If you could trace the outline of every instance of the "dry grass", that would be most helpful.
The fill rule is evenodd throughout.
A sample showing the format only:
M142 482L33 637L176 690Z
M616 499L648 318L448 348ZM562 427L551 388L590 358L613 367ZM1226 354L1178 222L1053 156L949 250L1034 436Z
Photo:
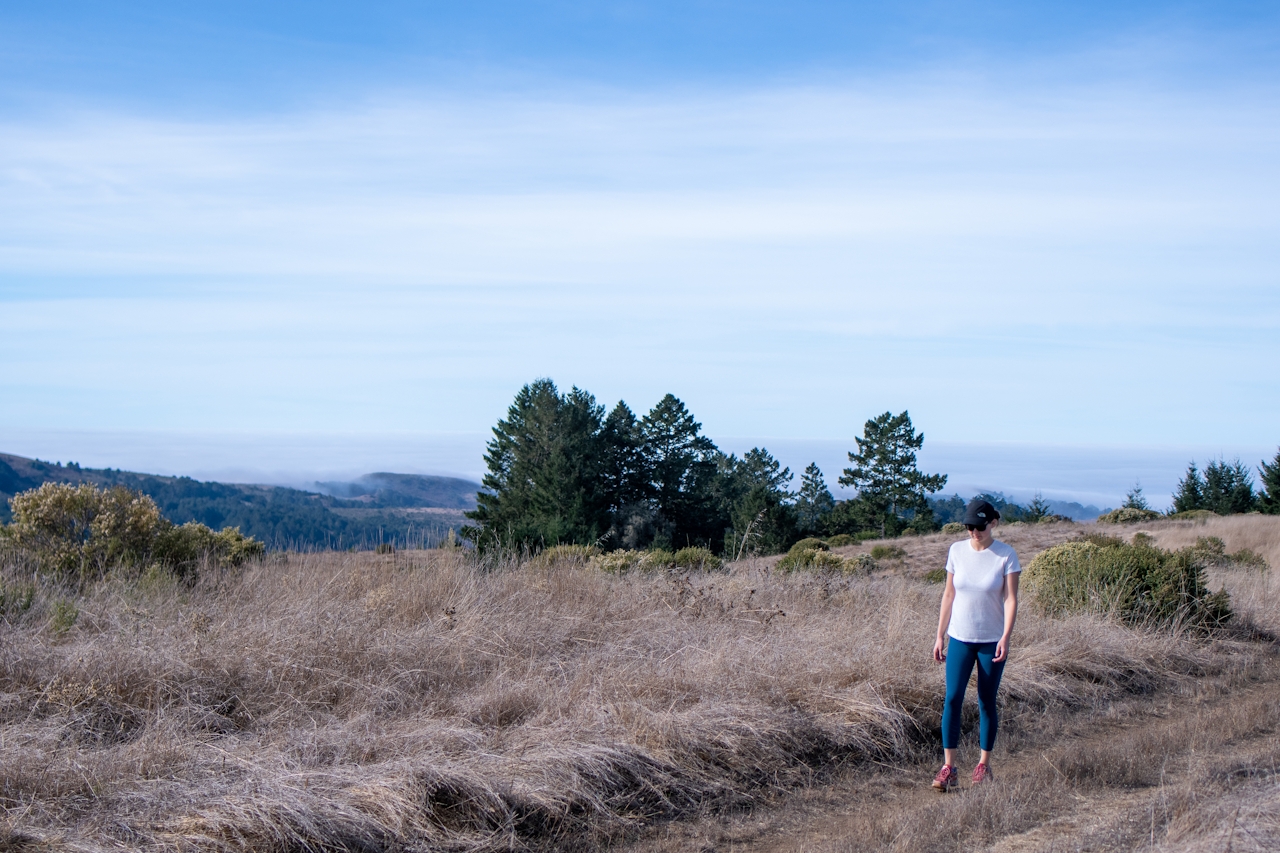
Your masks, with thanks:
M949 537L903 539L906 555L869 577L776 576L766 560L740 563L726 576L601 575L574 564L483 566L450 552L295 555L230 574L207 573L196 588L109 580L80 596L41 589L31 609L0 624L0 801L10 829L0 829L0 849L45 843L68 849L317 850L600 848L650 822L752 804L851 762L899 760L931 751L941 705L942 677L929 657L940 589L919 579L944 556ZM1177 688L1206 675L1245 672L1257 662L1256 644L1222 638L1211 643L1126 629L1094 619L1049 620L1026 614L1005 683L1012 719L1100 708L1119 697ZM1074 533L1072 525L1038 525L1001 531L1023 558ZM1271 582L1259 574L1243 582L1257 624L1272 624L1264 599ZM70 598L79 614L71 628L54 612L60 598ZM4 579L13 586L20 568L10 566Z

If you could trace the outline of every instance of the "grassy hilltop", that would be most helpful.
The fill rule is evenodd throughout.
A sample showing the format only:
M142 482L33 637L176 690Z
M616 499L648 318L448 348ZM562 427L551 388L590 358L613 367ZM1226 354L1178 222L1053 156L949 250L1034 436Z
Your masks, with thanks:
M384 542L400 547L436 543L464 524L463 512L475 506L476 483L455 478L383 473L370 474L353 482L316 483L317 493L285 487L202 482L186 477L170 477L107 469L92 469L0 454L0 523L9 521L9 497L47 482L76 484L87 483L102 487L121 485L150 495L167 519L178 525L193 520L217 529L230 525L274 548L368 548Z
M929 656L940 588L929 580L953 537L933 534L836 548L856 572L775 571L779 557L746 559L717 572L605 572L570 549L524 562L452 550L278 555L236 571L205 571L193 586L161 578L109 578L83 591L27 586L31 574L12 554L0 569L0 835L0 849L362 850L689 849L784 850L798 837L829 850L1047 849L1096 834L1091 850L1208 843L1235 832L1234 850L1280 835L1270 803L1278 761L1280 588L1272 572L1226 562L1211 571L1209 584L1229 591L1235 621L1209 636L1126 624L1094 615L1052 617L1025 606L1006 677L997 787L940 798L926 789L936 765L943 679ZM1257 515L1111 529L1128 538L1141 529L1161 548L1180 548L1210 536L1280 564L1280 519ZM1010 525L1000 533L1024 558L1080 535L1079 525Z

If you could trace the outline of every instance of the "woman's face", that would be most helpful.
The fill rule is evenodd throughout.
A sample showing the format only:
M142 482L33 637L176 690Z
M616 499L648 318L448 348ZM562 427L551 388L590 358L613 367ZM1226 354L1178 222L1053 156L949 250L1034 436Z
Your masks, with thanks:
M990 545L994 539L993 534L993 530L1000 520L996 519L982 526L970 525L966 525L972 543L984 548Z

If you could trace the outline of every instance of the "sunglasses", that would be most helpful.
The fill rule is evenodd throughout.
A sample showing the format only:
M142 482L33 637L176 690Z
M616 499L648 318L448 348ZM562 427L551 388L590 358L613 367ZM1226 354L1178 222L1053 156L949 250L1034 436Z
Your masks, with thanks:
M986 522L981 524L966 524L965 527L970 531L976 531L980 532L985 531L987 526Z

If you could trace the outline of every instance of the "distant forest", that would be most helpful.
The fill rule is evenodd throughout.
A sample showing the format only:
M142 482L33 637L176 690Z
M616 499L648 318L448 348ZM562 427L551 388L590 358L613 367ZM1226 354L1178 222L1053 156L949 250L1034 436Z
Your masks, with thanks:
M318 493L283 487L202 482L186 477L159 476L109 469L92 469L0 454L0 522L10 521L9 497L47 482L129 487L151 496L167 519L177 525L194 520L215 529L231 526L275 549L365 549L384 544L402 548L435 545L464 524L463 512L475 506L476 483L460 479L402 474L373 473L352 482L316 483Z

